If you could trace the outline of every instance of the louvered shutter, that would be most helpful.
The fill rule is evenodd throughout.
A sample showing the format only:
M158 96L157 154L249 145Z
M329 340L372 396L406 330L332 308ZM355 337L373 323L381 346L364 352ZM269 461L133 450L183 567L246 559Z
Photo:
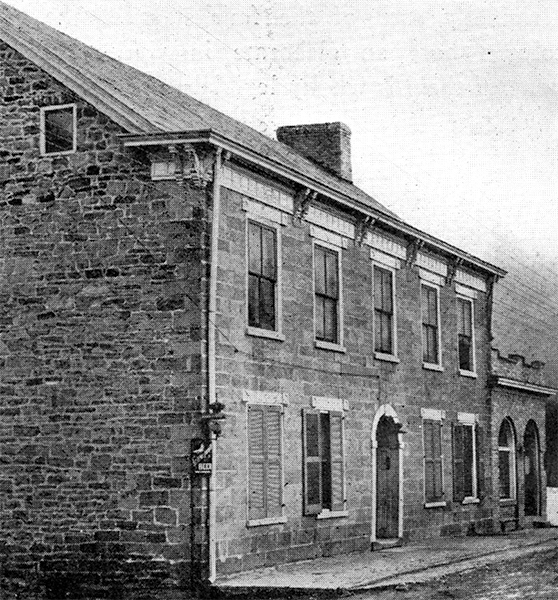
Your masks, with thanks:
M282 411L281 406L265 406L265 413L266 456L266 502L267 506L266 517L270 518L281 516L282 512L282 438L281 433Z
M304 515L311 515L319 514L322 510L321 479L320 427L319 412L314 410L306 409L303 412L303 427L304 491Z
M477 485L477 497L482 500L485 496L486 487L485 482L485 471L484 448L484 430L478 423L475 428L476 432L476 453Z
M465 496L464 489L464 459L463 450L464 426L454 422L452 431L453 445L453 493L454 501L462 502Z
M343 428L343 413L329 412L330 424L330 429L331 473L331 511L341 511L345 510L344 469Z
M266 517L266 507L265 488L266 484L265 461L265 437L264 433L265 419L265 411L263 406L248 406L248 457L249 461L248 508L248 516L249 520L261 519Z

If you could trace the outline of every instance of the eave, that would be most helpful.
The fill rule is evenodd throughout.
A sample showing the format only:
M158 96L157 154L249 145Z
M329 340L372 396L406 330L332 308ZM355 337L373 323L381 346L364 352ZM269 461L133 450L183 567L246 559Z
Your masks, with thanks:
M493 387L497 386L507 388L548 396L552 396L558 392L558 389L522 381L510 378L494 375L491 382Z
M460 259L464 264L499 278L506 276L506 271L474 256L454 246L436 238L392 216L375 209L352 197L341 193L318 181L258 153L210 129L177 132L162 132L142 134L124 134L120 136L125 147L142 147L168 145L184 143L209 143L230 152L241 159L305 187L350 209L374 218L378 224L396 231L408 237L422 242L431 249Z

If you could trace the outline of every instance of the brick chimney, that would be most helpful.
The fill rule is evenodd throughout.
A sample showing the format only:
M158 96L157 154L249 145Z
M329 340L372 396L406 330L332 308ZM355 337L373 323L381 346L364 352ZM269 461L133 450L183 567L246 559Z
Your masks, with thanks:
M348 126L340 122L325 123L285 126L278 128L276 134L279 141L289 146L302 155L343 179L352 182L351 151L351 132Z

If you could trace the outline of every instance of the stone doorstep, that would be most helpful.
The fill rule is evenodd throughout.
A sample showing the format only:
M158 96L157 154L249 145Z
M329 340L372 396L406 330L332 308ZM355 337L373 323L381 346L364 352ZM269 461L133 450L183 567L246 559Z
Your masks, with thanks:
M427 564L398 571L395 575L381 576L374 579L366 568L363 578L343 586L292 586L283 584L265 585L231 584L230 580L236 576L227 576L213 585L220 594L235 596L249 595L257 592L269 598L278 597L287 590L294 596L304 596L317 591L338 594L370 590L381 591L385 589L392 589L400 585L425 582L452 573L464 571L504 559L509 560L558 547L558 531L554 528L552 532L547 529L547 535L530 536L528 531L523 530L520 535L497 535L489 537L515 540L515 544L499 549L492 548L480 553L477 545L468 550L464 548L464 558L445 558L447 550L440 548L440 561L432 560ZM313 566L319 559L300 561L299 566L307 566L309 574L315 573ZM418 544L410 544L403 548L394 548L395 551L410 550L415 546L418 553L425 542ZM379 556L382 552L370 552L370 567L374 564L374 555ZM475 536L470 538L457 538L461 539L481 539L489 536ZM257 578L258 570L244 574L252 573L256 582ZM288 573L284 573L284 579L289 579ZM453 541L448 537L448 544Z

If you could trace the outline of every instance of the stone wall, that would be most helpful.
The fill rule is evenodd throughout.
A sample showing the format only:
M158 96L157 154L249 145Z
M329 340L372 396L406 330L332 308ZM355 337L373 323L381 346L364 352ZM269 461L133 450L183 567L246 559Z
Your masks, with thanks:
M246 334L246 214L243 210L243 195L224 189L220 240L219 327L223 331L218 350L219 398L226 406L227 419L217 448L218 494L217 508L218 572L223 573L370 547L372 512L372 423L379 406L390 403L397 413L404 428L404 537L415 538L430 535L461 534L490 527L494 511L490 494L479 504L463 505L452 501L451 423L457 419L457 411L476 413L486 432L489 427L487 376L489 357L488 296L479 291L475 306L477 378L458 375L455 283L447 284L441 290L443 372L428 371L422 367L420 300L420 281L417 266L404 266L396 273L399 364L374 359L372 335L373 318L372 273L369 247L349 243L342 253L345 353L315 348L313 322L312 243L309 224L287 217L281 229L282 241L284 340L259 339ZM346 455L347 517L322 520L303 515L301 409L309 407L313 395L348 400L345 422ZM246 405L242 402L244 390L281 392L289 399L285 410L284 509L286 523L247 528L247 506ZM424 508L423 460L421 407L446 410L443 432L446 507ZM487 451L486 486L489 490L492 482Z
M172 183L150 183L148 158L140 151L124 151L117 137L123 130L7 46L0 43L0 369L0 556L3 587L22 596L34 592L58 598L82 593L132 597L131 589L147 590L150 598L188 582L192 546L205 540L192 538L189 450L190 437L199 435L196 424L203 388L202 350L206 231L205 192ZM44 157L39 156L39 105L77 103L78 152L66 156Z

